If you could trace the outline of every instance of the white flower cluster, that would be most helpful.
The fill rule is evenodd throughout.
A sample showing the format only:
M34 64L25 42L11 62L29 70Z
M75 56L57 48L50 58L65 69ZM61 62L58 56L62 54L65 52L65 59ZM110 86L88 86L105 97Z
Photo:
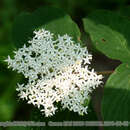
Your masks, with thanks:
M79 44L74 43L71 37L67 35L55 37L53 34L46 30L41 29L33 32L35 35L32 40L28 42L29 46L28 47L25 45L17 51L13 53L15 53L14 59L11 59L8 55L7 63L8 61L8 66L21 73L28 79L28 83L23 85L18 84L18 88L16 89L19 93L20 98L25 99L30 103L38 107L46 116L50 116L56 113L57 108L56 103L60 102L63 108L67 108L72 111L77 112L81 114L87 113L87 107L84 102L87 101L89 97L89 95L95 87L98 87L101 83L102 75L97 75L92 68L91 72L88 68L88 64L90 64L90 60L92 59L92 55L88 54L87 48L83 47Z

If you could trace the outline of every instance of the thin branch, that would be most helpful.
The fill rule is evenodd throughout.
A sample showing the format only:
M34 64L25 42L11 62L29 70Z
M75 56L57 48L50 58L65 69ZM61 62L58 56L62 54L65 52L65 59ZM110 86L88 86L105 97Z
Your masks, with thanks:
M108 75L113 73L114 71L115 70L112 70L108 71L101 71L97 72L97 74Z

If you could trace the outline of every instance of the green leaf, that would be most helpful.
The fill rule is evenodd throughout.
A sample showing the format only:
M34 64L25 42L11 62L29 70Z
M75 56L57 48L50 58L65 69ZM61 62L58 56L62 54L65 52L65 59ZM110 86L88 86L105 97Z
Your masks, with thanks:
M102 103L102 114L105 122L106 121L130 121L130 102L130 67L129 65L124 63L125 64L121 64L110 77L107 81L104 90L104 95ZM128 130L128 127L118 127L114 126L112 130ZM107 127L109 128L105 128L105 130L109 130L111 128Z
M67 14L60 9L49 7L43 7L38 9L31 14L27 13L24 13L17 17L14 23L13 30L13 39L16 46L17 47L21 47L22 45L27 43L27 41L31 39L33 35L33 31L36 29L41 28L45 28L45 29L50 31L53 33L62 35L67 34L73 37L73 39L79 42L80 34L80 32L77 26Z
M16 99L14 95L16 87L17 81L18 83L21 79L21 75L20 75L13 73L12 74L6 73L7 74L6 79L7 84L8 82L8 87L5 82L4 84L0 84L5 87L6 87L5 91L1 93L0 104L0 119L1 121L5 121L13 119L13 117L17 108L18 103L17 105L16 100ZM6 72L5 69L4 72ZM10 77L8 77L9 75ZM10 78L10 80L8 79Z
M96 48L98 50L107 56L112 59L116 59L121 61L124 62L130 63L130 35L130 22L127 18L123 17L122 17L116 13L108 11L104 11L99 10L101 11L97 11L91 14L86 18L83 19L85 31L90 34L90 35L92 42Z

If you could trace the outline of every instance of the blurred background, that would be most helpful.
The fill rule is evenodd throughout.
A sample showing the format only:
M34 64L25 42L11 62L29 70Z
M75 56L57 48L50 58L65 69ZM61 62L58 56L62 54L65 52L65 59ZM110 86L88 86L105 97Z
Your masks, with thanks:
M122 12L125 10L130 10L129 7L130 1L128 0L75 0L0 0L0 121L19 120L29 120L32 108L32 106L31 105L27 105L26 102L19 100L18 95L17 97L16 86L17 82L22 82L23 77L15 72L14 72L9 69L7 69L7 65L2 61L9 55L12 55L12 51L14 50L14 46L11 35L12 29L13 24L16 17L22 12L31 12L38 8L42 6L51 6L60 8L67 12L78 25L82 33L82 38L86 43L86 35L84 32L82 22L82 18L87 16L90 13L98 9L104 9L111 10L116 12L123 13L127 16L128 11ZM95 66L95 61L93 61L93 65L98 69L98 71L102 70L102 67L103 66L105 66L104 70L114 69L119 63L118 61L114 61L110 60L98 53L93 57L100 57L98 61L100 63ZM93 54L94 49L91 48L91 45L88 45ZM107 64L109 60L109 64L105 65L105 61ZM101 63L104 63L103 65L101 67Z

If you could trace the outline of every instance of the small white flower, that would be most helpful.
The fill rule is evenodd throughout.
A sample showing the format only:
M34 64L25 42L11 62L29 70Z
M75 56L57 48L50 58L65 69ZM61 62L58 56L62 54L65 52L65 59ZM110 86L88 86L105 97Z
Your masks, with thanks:
M17 86L16 91L20 91L24 90L24 84L18 84L20 83L17 84L18 88Z
M87 64L90 64L90 60L92 59L92 55L88 54L87 47L81 47L79 43L74 43L71 36L66 35L62 36L58 35L57 39L54 39L54 35L48 31L43 29L39 30L34 32L35 36L28 43L31 45L27 48L26 45L14 52L15 54L14 59L11 59L9 55L7 60L5 60L12 69L18 71L18 73L22 73L28 79L28 83L23 85L18 84L18 88L16 89L19 93L20 98L25 99L30 103L38 107L46 116L50 116L54 115L57 109L55 104L60 101L63 107L63 108L67 108L72 111L77 112L80 114L87 114L87 110L88 106L84 106L84 102L89 99L89 93L101 84L102 75L97 75L93 69L90 71Z

